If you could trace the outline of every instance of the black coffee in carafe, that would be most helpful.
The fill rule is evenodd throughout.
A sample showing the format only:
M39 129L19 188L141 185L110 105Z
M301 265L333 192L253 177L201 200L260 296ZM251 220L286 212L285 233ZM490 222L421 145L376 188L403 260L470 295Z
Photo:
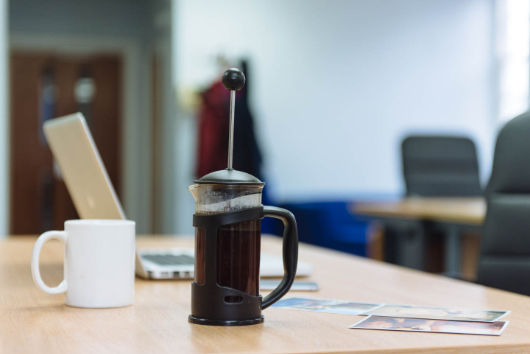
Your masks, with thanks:
M257 297L259 293L260 247L261 239L260 224L260 220L252 220L230 225L226 225L219 228L217 240L217 281L219 285L236 289Z
M217 238L217 273L216 280L219 285L236 289L255 296L259 294L260 245L260 224L259 220L253 220L235 224L222 226L219 228ZM195 257L195 282L199 284L204 284L205 280L205 242L206 233L203 228L197 228L196 232Z
M251 220L219 226L216 237L216 280L219 285L239 290L255 296L259 294L259 272L261 235L260 230L261 223L259 218ZM190 190L196 201L196 215L215 215L219 216L226 213L262 207L261 202L261 192L264 184L260 183L252 185L246 185L198 184L190 186ZM206 229L198 227L196 231L195 260L195 282L202 285L205 280L205 269Z

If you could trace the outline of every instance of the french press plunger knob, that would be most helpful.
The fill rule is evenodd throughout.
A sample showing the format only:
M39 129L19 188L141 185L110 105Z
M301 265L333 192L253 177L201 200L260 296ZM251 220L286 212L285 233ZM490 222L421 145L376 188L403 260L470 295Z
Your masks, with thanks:
M227 90L233 91L237 91L243 88L246 80L245 76L243 72L236 68L230 68L224 72L222 78L222 82L224 86Z

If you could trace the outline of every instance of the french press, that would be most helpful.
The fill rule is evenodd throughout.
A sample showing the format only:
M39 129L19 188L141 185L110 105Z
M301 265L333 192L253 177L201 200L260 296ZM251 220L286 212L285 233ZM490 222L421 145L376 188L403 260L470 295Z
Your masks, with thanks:
M261 311L280 299L290 289L296 273L298 253L298 239L296 222L292 213L287 210L261 204L262 190L265 183L250 174L232 169L235 92L245 85L245 75L239 69L229 69L223 74L222 83L230 92L230 109L228 159L228 169L212 172L198 179L189 189L196 202L196 209L193 218L195 229L195 277L192 286L191 313L188 320L193 323L209 325L249 325L263 322ZM283 256L284 276L278 287L263 299L259 294L259 271L260 267L261 221L262 217L273 217L281 220L284 226L283 241Z

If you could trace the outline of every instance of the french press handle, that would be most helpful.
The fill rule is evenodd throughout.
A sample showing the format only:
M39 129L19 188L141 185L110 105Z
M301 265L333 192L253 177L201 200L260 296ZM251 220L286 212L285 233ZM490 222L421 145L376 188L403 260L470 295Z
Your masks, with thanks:
M293 214L289 211L285 209L271 206L264 206L264 217L270 217L278 219L282 221L284 226L283 239L283 256L284 276L278 287L274 289L271 293L264 298L261 306L263 310L268 307L285 295L290 288L295 278L297 266L298 252L298 236L296 220Z

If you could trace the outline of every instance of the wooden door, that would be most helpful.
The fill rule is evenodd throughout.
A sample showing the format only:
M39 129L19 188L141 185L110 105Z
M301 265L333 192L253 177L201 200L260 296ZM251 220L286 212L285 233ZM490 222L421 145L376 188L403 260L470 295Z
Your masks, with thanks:
M120 174L121 146L120 132L121 124L121 83L122 67L121 58L116 55L107 55L75 56L16 51L11 53L10 83L11 97L11 234L35 234L52 229L62 229L64 221L78 217L43 134L42 125L48 119L77 112L84 114L111 180L119 196L120 194L121 178Z

